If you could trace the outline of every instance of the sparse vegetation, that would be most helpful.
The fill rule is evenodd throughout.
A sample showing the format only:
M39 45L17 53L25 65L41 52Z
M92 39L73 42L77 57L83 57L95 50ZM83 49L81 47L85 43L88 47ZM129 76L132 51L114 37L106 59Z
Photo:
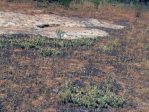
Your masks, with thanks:
M145 49L149 51L149 45L145 45Z
M126 102L123 98L117 95L115 95L115 93L110 91L109 86L105 84L103 88L104 89L101 89L97 86L99 85L83 84L82 83L81 87L72 83L72 84L67 84L59 93L59 95L60 101L64 103L64 104L69 103L80 106L83 106L87 108L108 108L106 107L110 106L118 108L123 107L123 106Z
M99 6L102 1L103 0L90 0L90 3L91 1L94 5L97 10Z
M65 7L67 10L73 1L73 3L81 3L82 4L84 2L90 2L94 5L96 9L98 8L100 4L107 3L111 4L114 3L119 3L130 4L134 4L134 5L143 3L147 4L148 0L143 0L145 1L141 0L80 0L82 1L78 0L51 0L53 1L49 0L37 0L35 1L42 2L47 5L48 4L50 3L48 2L54 2L54 1L59 3Z
M57 29L56 32L58 39L62 39L65 33L66 32L60 29Z
M24 49L37 48L38 48L46 43L45 39L37 36L29 38L24 38L26 39L21 38L23 39L19 38L16 39L10 36L11 37L7 36L9 37L5 39L6 38L0 39L1 44L4 45L13 47L14 46L19 46Z
M79 38L81 39L76 39L70 40L60 39L62 40L55 39L51 41L49 41L49 45L55 47L65 48L63 47L70 48L81 47L85 47L93 45L98 39L96 38Z
M117 39L108 39L107 43L103 44L104 45L99 45L99 50L105 53L111 52L113 50L117 48L118 48L119 44L119 40Z
M0 41L1 45L5 45L3 44L10 46L15 46L15 45L19 46L24 49L35 48L37 48L45 46L56 47L61 48L68 47L66 48L71 47L80 47L87 46L85 47L93 45L97 40L97 38L87 38L75 39L71 40L59 39L50 39L50 40L43 37L29 36L31 37L23 39L19 38L17 39L9 37L5 39L3 38L4 39L0 39Z
M49 39L39 36L31 36L27 38L13 38L8 36L8 38L4 39L6 38L1 38L0 41L0 47L4 47L2 46L9 47L13 47L11 48L15 47L25 49L27 50L32 49L36 49L38 53L39 52L42 56L51 56L53 57L62 56L68 52L67 49L69 48L86 47L90 46L94 44L96 42L97 38L95 39L96 38L91 39L87 38L88 39L84 38L71 40L59 39L61 38L55 39Z
M44 37L38 36L20 34L6 35L0 35L0 112L18 112L22 111L27 112L51 111L60 112L76 112L85 111L96 112L115 111L113 112L121 111L126 112L128 111L149 112L149 88L149 76L148 78L149 70L149 41L148 37L149 33L149 26L148 22L149 16L148 8L141 10L141 18L136 17L134 8L127 6L115 5L102 6L101 1L98 10L84 4L79 10L79 6L71 7L66 10L62 7L58 5L54 6L54 10L50 9L50 11L43 8L46 12L60 14L68 16L76 16L84 18L94 18L106 20L110 20L111 22L127 26L122 30L114 30L106 29L109 33L111 37L98 38L90 39L86 38L70 40L60 39L49 39ZM30 9L22 10L24 9L16 7L19 3L4 7L2 10L9 10L13 9L12 11L18 8L18 11L27 13L31 11ZM137 3L139 0L103 0L113 4L113 3L123 2L128 3L133 2ZM128 103L130 99L133 103ZM65 84L68 80L69 83Z
M52 56L55 57L64 55L64 52L61 50L48 48L41 48L39 51L41 55L46 56L44 57L48 56Z
M72 0L59 0L60 4L61 4L66 8L68 8L69 7Z
M32 38L21 40L20 41L18 44L22 47L21 48L29 49L30 48L38 48L46 43L47 42L43 39L45 38L38 37L34 37Z

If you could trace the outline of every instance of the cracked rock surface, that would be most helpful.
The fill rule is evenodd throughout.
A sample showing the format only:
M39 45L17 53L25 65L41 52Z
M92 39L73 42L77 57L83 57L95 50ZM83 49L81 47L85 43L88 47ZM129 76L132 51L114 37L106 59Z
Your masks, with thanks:
M96 19L88 19L73 17L65 17L52 14L39 14L31 15L13 12L8 12L0 11L0 34L7 34L22 33L40 35L45 36L51 38L57 38L59 34L55 33L59 30L64 32L63 33L62 38L67 39L72 39L85 37L83 38L90 38L98 36L107 36L109 35L108 32L99 29L102 27L103 28L115 29L116 30L122 29L125 27L123 26L105 22L103 21L99 21Z

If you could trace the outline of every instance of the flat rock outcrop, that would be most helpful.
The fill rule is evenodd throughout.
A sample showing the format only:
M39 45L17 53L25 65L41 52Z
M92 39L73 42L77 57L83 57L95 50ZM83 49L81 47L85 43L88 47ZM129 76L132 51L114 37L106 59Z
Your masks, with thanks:
M88 19L73 17L65 17L57 15L51 14L37 14L31 15L13 12L8 12L0 11L0 34L6 34L23 33L39 35L45 36L51 38L57 38L60 33L61 37L61 38L68 39L82 38L82 37L86 38L90 38L98 36L107 36L109 35L108 32L99 29L102 27L105 28L116 29L116 30L125 28L124 27L124 26L114 24L103 21L99 21L96 19L90 18L92 19L86 18Z

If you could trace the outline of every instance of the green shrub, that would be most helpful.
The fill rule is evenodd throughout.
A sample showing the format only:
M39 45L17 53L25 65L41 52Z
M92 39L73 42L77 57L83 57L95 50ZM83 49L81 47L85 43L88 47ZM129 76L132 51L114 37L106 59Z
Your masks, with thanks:
M78 39L71 40L65 45L68 46L74 47L78 47L81 46L79 47L84 46L89 46L93 44L97 39L95 38L82 38Z
M64 55L64 52L60 50L56 49L48 48L41 48L40 50L39 48L39 53L44 56L46 57L49 56L60 56Z
M21 40L20 41L18 44L22 47L21 48L27 49L32 48L38 48L46 43L45 39L41 37L36 37L38 38L32 38Z
M3 47L4 43L2 39L0 39L0 47Z
M35 37L21 38L15 38L11 37L11 34L9 38L9 35L8 38L4 38L0 39L0 44L2 45L11 46L11 47L15 46L19 46L24 49L34 48L38 48L42 46L48 42L42 37Z
M145 49L149 51L149 45L145 45Z
M98 7L102 1L103 0L90 0L90 3L91 1L94 5L97 10L98 8Z
M65 7L65 8L69 8L70 4L72 0L59 0L59 3Z
M96 38L83 38L70 40L64 39L50 39L50 40L46 38L38 36L36 37L34 37L30 36L32 37L22 38L13 38L11 37L3 39L4 38L0 39L0 46L4 46L4 45L13 47L15 46L20 47L24 49L29 49L34 48L39 49L44 47L59 48L69 48L84 47L90 46L94 44L94 42L98 39Z
M19 42L19 40L12 38L8 38L10 39L6 40L6 43L11 46L17 45Z
M68 47L66 48L75 47L85 47L93 45L95 41L96 43L97 39L98 38L81 38L79 39L68 40L64 39L57 39L51 40L48 42L49 46L54 47Z
M47 6L52 2L56 2L64 6L66 9L69 8L70 5L72 1L76 1L72 3L82 3L83 5L83 2L87 1L93 3L96 8L98 8L99 5L104 2L109 3L121 3L130 4L131 3L136 4L140 3L139 0L33 0L33 1L37 1L39 7L40 6ZM30 2L32 1L23 0L8 0L6 1L13 2Z
M104 53L110 52L119 46L119 40L117 39L112 40L109 36L107 43L106 43L103 45L99 45L99 49Z
M119 108L119 107L123 107L123 106L126 102L123 98L110 91L110 89L106 88L106 90L99 89L97 85L86 84L84 83L82 87L72 84L74 83L70 83L66 85L64 86L66 87L62 88L62 89L59 93L59 98L62 103L68 103L76 105L81 106L88 108L105 108L109 106Z
M105 45L101 45L100 48L101 51L105 53L109 52L113 50L113 47Z
M1 38L0 41L0 45L1 47L5 45L13 47L11 46L13 46L18 44L19 42L19 40L12 38L5 38L7 39Z

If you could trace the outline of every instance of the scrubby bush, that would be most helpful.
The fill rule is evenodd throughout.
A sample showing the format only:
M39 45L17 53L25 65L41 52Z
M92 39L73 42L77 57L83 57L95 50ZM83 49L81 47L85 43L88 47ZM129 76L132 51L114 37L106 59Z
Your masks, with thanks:
M97 38L82 38L78 39L74 39L70 40L62 39L56 39L49 41L48 45L49 43L49 46L53 47L57 47L61 48L65 47L69 48L84 47L90 46L94 44L97 40Z
M79 83L79 85L73 82L74 83L69 83L63 88L62 89L59 93L59 97L61 102L65 104L69 103L72 104L79 106L82 106L88 108L107 108L109 106L119 108L119 107L123 107L126 102L123 98L117 95L113 92L110 90L109 86L105 85L105 88L101 89L97 86L99 85L92 85L88 83L84 83L80 85Z
M146 5L149 1L149 0L30 0L32 1L36 1L40 3L40 4L44 4L48 5L49 3L56 2L62 5L67 9L73 1L73 3L77 3L90 2L94 4L95 8L99 8L97 7L102 3L106 2L107 3L123 3L130 4L131 3L136 4L140 4L145 3ZM25 1L29 2L26 0L8 0L6 1L13 2L17 2Z
M61 4L66 8L68 8L69 7L72 0L59 0L60 5Z
M31 48L39 48L39 46L43 46L41 45L45 44L45 42L44 38L36 37L38 38L32 38L21 40L20 40L19 44L21 47L22 48L28 49Z
M41 55L46 56L44 57L51 56L55 56L53 57L57 56L61 56L64 55L64 52L60 50L56 49L48 48L41 48L39 51Z

